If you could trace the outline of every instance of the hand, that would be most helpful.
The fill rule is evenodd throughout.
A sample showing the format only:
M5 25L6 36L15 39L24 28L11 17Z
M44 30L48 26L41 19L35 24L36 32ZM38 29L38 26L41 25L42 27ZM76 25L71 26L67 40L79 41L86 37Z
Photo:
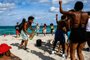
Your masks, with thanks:
M28 36L30 37L34 36L33 35L33 33Z
M62 2L62 0L60 0L59 3L60 5Z

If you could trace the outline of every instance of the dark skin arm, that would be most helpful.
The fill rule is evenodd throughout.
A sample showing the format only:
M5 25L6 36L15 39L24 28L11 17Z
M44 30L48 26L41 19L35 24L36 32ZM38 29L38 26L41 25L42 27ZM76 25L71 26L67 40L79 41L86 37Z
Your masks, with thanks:
M85 27L88 22L89 16L85 11L83 14L82 12L82 22L81 20L82 27Z
M26 34L30 34L27 32L27 23L24 23L24 25L23 29Z
M35 31L36 30L31 27L33 26L30 26L30 28L32 31L33 34Z
M58 21L58 14L56 14L56 21Z
M67 14L72 15L74 14L72 12L64 11L62 8L62 1L61 0L59 1L60 9L59 7L60 13L61 13L65 15L69 15Z
M58 14L56 14L56 22L58 25Z
M31 32L30 37L32 37L35 31L32 27L33 26L28 27L32 30L32 34Z
M66 27L61 28L63 29L63 31L67 32L67 31Z

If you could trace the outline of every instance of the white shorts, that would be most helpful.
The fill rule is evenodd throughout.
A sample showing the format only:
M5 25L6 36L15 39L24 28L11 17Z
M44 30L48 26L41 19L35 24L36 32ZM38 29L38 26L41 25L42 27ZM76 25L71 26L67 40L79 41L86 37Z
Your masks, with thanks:
M28 40L28 36L22 29L20 36L21 34L22 39L24 40Z

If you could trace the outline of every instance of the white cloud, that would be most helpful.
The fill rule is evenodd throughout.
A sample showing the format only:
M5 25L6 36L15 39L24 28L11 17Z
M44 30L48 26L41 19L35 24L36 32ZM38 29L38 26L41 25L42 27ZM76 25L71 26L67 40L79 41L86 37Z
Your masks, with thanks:
M11 7L15 5L14 3L0 3L0 7Z
M13 3L0 3L0 11L3 11L15 8L15 4Z
M39 2L43 3L44 2L50 2L47 0L40 0Z
M89 1L87 0L62 0L62 3L65 4L69 4L71 2L82 1L83 3L87 3ZM53 12L58 12L59 10L59 8L54 7L50 7L50 11ZM58 5L60 0L52 0L52 6L55 6L55 3L57 6L57 3ZM67 8L65 9L70 10L72 8Z
M65 4L69 3L71 1L75 1L73 0L62 0L62 3ZM59 0L52 0L52 3L55 4L59 3Z
M85 3L89 2L87 1L89 0L62 0L62 3L65 4L72 2L71 1L75 2L76 1L81 1ZM54 4L56 4L60 1L58 0L52 0L53 5Z
M32 3L36 2L37 3L45 3L50 1L48 0L24 0L26 1L22 1L20 2L25 2L29 4Z
M59 0L52 0L53 5L54 4L59 2Z
M50 8L50 12L58 12L59 10L59 8L57 8L53 6L53 7Z
M81 0L82 2L87 3L89 1L85 0Z
M20 4L24 4L29 3L29 4L33 2L39 3L38 2L42 3L47 2L53 2L51 3L56 4L60 1L58 0L0 0L1 1L3 1L5 3L11 3ZM63 4L66 4L72 1L75 1L73 2L78 1L84 1L82 2L87 3L88 0L62 0Z
M71 10L71 8L67 8L67 10Z

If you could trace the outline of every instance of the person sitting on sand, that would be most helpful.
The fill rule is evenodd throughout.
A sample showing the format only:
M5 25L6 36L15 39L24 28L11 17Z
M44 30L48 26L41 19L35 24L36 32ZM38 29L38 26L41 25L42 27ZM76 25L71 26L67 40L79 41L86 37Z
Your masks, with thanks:
M25 44L25 49L24 47L25 51L27 48L26 48L28 41L28 35L32 36L32 34L29 34L27 31L29 27L32 31L33 33L34 29L33 30L32 25L34 18L33 16L29 16L28 18L28 22L25 22L22 27L21 33L22 41L20 45L20 49L23 45L24 42Z
M21 59L10 52L11 47L4 43L0 45L0 60L21 60Z
M77 1L75 4L74 9L76 11L72 12L74 11L63 11L62 6L62 1L59 1L60 9L60 13L67 15L71 15L69 16L73 17L73 20L71 20L72 24L71 22L71 28L70 41L70 54L71 60L75 60L76 59L75 56L75 51L77 48L77 53L79 60L84 60L84 59L82 52L83 47L84 48L86 40L85 41L86 32L85 28L86 30L86 26L88 19L88 13L82 11L83 7L83 3L81 1Z

